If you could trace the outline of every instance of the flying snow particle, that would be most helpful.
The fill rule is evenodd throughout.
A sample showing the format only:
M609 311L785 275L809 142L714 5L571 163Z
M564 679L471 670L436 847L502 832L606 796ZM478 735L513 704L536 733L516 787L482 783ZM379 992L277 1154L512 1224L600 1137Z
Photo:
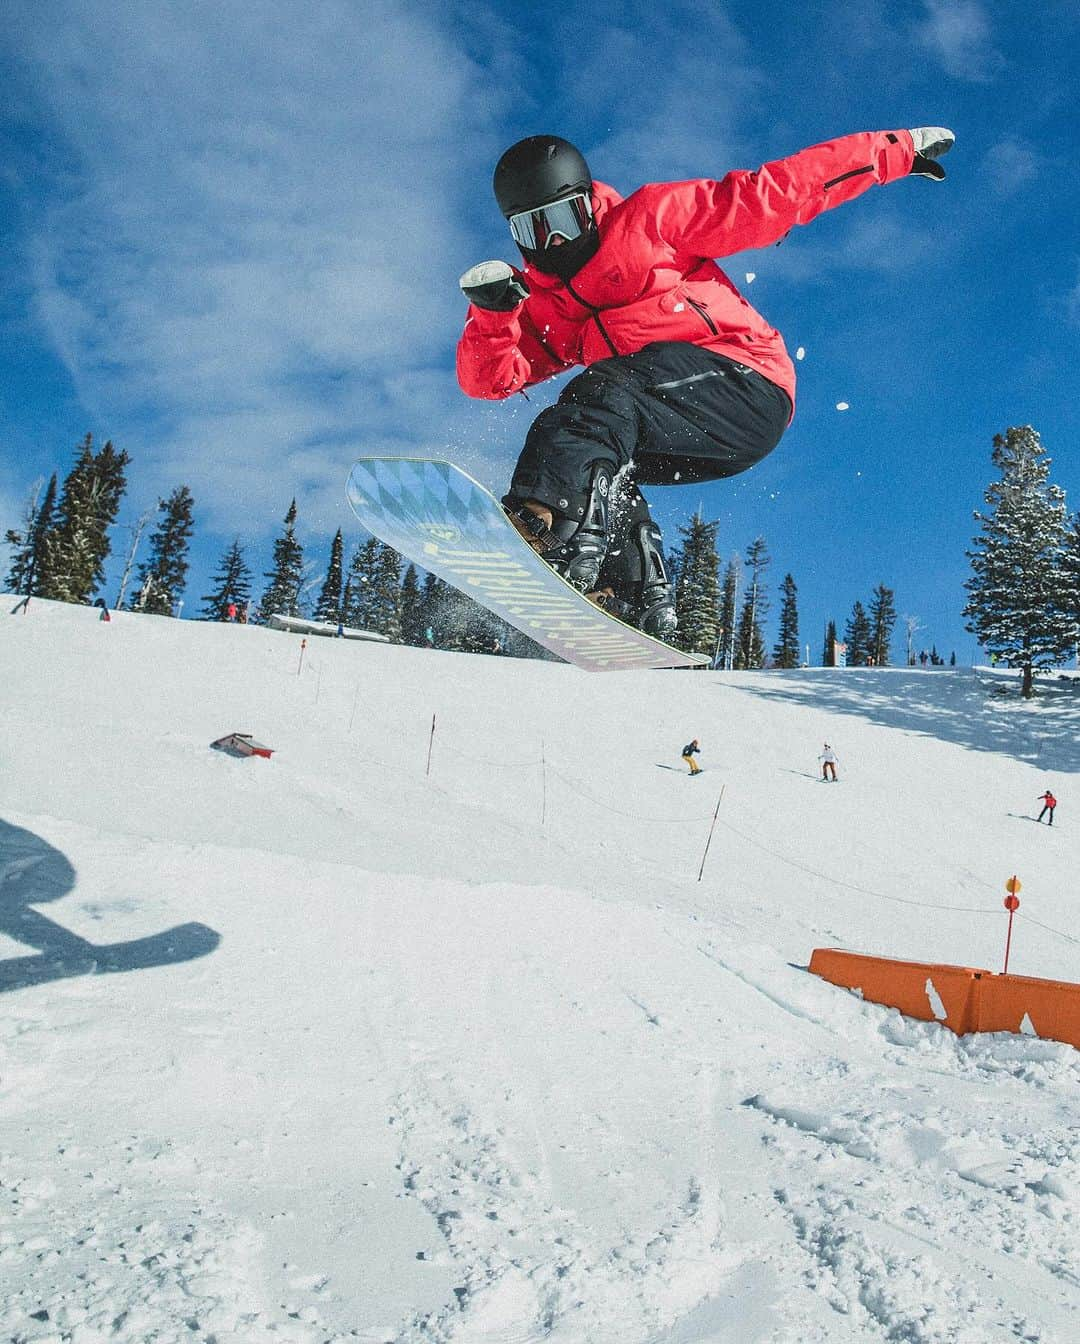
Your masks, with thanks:
M836 411L846 411L849 407L849 403L842 401L836 403Z
M746 272L745 277L746 281L748 284L753 282L756 278L756 273L752 272Z
M801 361L805 356L805 348L801 346L797 348L796 355L796 359Z

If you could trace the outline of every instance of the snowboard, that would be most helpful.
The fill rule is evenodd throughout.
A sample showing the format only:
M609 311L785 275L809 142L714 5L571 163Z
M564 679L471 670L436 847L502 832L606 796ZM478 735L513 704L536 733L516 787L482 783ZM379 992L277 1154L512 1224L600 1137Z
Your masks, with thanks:
M347 498L363 527L409 560L448 583L556 655L586 671L697 666L708 662L707 655L683 653L628 625L596 605L549 567L516 530L492 493L451 462L436 459L367 457L355 461L347 481Z

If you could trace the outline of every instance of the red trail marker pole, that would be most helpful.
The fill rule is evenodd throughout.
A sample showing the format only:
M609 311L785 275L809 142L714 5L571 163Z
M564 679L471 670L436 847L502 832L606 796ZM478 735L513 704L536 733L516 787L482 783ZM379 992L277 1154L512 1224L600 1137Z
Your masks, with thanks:
M1009 911L1009 916L1003 969L1003 973L1007 975L1014 915L1020 904L1019 898L1017 894L1022 887L1020 880L1014 875L1007 880L1005 885L1008 893L1004 901L1004 906Z
M301 642L298 666L298 673L297 671L298 678L301 674L304 655L304 651L306 648L306 637Z

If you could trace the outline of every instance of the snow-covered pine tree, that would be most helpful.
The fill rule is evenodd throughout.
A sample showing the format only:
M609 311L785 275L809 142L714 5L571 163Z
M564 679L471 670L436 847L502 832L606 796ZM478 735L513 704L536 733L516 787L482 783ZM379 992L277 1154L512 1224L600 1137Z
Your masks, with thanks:
M350 563L346 577L346 591L347 601L343 603L343 621L350 627L363 630L374 630L375 596L379 562L380 541L371 536L366 542L358 546Z
M893 590L881 583L874 589L869 608L870 634L870 654L876 667L889 666L891 636L897 617Z
M215 587L212 593L203 597L202 618L209 621L226 621L230 619L229 612L230 605L236 606L238 616L243 614L250 597L252 573L246 562L239 539L235 539L222 556L218 572L212 579Z
M1070 612L1074 630L1074 651L1080 664L1080 512L1072 518L1066 534L1062 567L1063 583L1062 604L1067 614Z
M822 667L836 667L836 659L837 628L834 620L829 620L826 626L822 655Z
M749 546L746 553L745 566L750 572L738 626L735 666L741 669L759 669L764 667L766 655L762 629L762 623L768 610L768 601L764 584L764 575L770 561L764 538L759 536Z
M401 642L401 558L398 552L387 544L380 542L371 594L372 612L370 629L387 636L392 642Z
M16 549L12 557L7 583L8 591L29 597L39 595L48 578L48 566L50 551L49 540L53 524L57 493L57 476L54 472L46 488L44 497L40 497L41 481L35 488L27 507L25 522L21 530L8 530L4 540Z
M740 564L739 556L730 558L725 569L721 590L719 615L720 627L720 642L716 665L730 671L734 666L736 630L737 595Z
M293 498L284 520L285 527L282 535L275 541L272 556L272 570L262 576L270 581L261 599L260 608L263 617L276 614L294 617L300 616L300 594L303 577L303 549L295 534L297 511L296 502Z
M963 613L981 646L1009 667L1022 669L1022 696L1033 695L1035 671L1062 665L1074 651L1076 639L1075 613L1069 610L1070 586L1063 567L1066 550L1066 508L1064 491L1047 481L1051 462L1035 428L1019 426L995 436L992 459L1001 476L987 488L984 498L992 511L973 513L981 529L968 553L973 573L964 585L970 596Z
M402 583L399 602L401 635L403 643L413 646L421 646L424 642L424 629L422 617L422 595L416 566L411 563L407 566Z
M774 650L773 662L776 667L787 669L797 668L800 664L800 657L797 600L797 588L792 575L788 572L781 585L782 600L779 621L778 640Z
M163 515L149 540L149 557L137 573L131 609L159 615L172 615L185 589L188 567L188 549L194 526L192 513L194 500L187 486L179 486L167 500L159 500L158 511Z
M42 596L73 603L86 603L104 581L104 564L110 552L108 530L113 524L126 487L125 467L130 463L126 452L116 452L110 440L99 453L94 451L92 435L88 433L77 451L76 460L63 485L55 525L48 535L49 556L47 581L42 585Z
M861 601L856 600L845 629L845 642L847 646L847 667L866 666L871 655L871 645L872 633L870 621Z
M332 542L331 553L327 571L313 614L314 620L327 622L337 625L342 619L343 573L343 541L342 532L339 527Z
M679 559L676 583L676 607L678 628L674 643L681 649L706 653L712 658L716 652L720 623L719 598L719 560L716 548L717 521L705 522L699 513L695 513L690 523L679 528L683 541Z

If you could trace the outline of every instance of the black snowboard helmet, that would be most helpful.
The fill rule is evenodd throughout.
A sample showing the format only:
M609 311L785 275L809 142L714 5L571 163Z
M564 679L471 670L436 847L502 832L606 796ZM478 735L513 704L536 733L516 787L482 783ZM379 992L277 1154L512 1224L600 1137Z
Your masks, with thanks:
M531 136L512 145L501 157L494 172L493 187L500 210L511 223L511 230L524 257L538 269L568 280L596 251L600 243L592 216L592 177L585 158L571 143L554 135ZM545 207L560 206L559 211L545 214Z

